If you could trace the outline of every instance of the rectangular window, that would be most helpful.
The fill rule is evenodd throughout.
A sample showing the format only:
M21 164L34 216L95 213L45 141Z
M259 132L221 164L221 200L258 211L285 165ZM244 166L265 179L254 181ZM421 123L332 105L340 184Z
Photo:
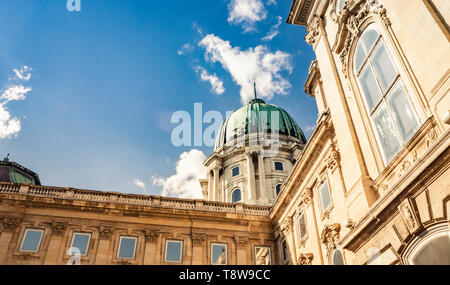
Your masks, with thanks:
M24 235L20 249L20 251L29 252L38 252L39 250L40 245L44 230L40 229L26 229Z
M305 218L304 211L302 211L299 216L298 219L299 231L300 239L303 239L306 235L306 223Z
M233 177L239 175L240 171L239 173L239 167L234 167L232 170L232 175Z
M90 240L91 238L91 234L89 233L78 233L76 231L73 235L71 244L69 252L73 255L74 254L79 254L85 257L88 253Z
M216 265L227 265L227 245L225 244L212 243L211 246L211 264Z
M167 262L175 262L180 263L182 262L183 242L183 241L168 240L166 241L165 260Z
M119 258L129 259L133 259L135 258L135 254L137 239L136 237L127 237L121 236L119 242L119 248L117 256Z
M329 208L331 204L331 199L327 180L325 179L322 184L319 188L319 194L321 203L321 207L322 211L323 212Z
M262 246L255 246L255 264L258 265L271 265L271 249L270 247Z
M275 170L278 170L283 171L283 163L281 162L275 162Z

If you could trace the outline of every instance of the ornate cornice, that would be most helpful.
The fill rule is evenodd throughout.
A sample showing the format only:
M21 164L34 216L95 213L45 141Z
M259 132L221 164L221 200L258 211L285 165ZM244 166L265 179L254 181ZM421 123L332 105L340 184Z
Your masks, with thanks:
M283 223L281 227L281 229L284 234L286 234L292 231L293 225L293 219L292 217L288 217Z
M319 40L320 36L322 32L321 31L323 25L323 21L321 17L319 15L315 15L312 23L308 28L308 33L305 37L306 42L310 45L312 45L314 49L315 48Z
M312 265L313 255L312 253L309 253L305 254L301 254L298 256L297 263L299 265Z
M325 225L322 231L321 238L321 242L326 246L328 254L333 248L334 248L339 239L340 235L340 231L341 227L340 224L336 223L332 225Z

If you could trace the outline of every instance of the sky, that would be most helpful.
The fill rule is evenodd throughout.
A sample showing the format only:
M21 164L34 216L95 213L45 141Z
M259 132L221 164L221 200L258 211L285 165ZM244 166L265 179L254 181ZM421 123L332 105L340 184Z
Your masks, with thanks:
M201 103L202 113L217 111L224 115L245 105L253 96L253 82L256 82L258 97L287 111L309 138L317 118L317 109L314 99L304 93L303 86L308 74L308 67L314 58L313 49L304 42L305 28L285 23L293 1L286 0L192 0L188 1L112 0L1 0L0 6L0 157L10 154L10 160L20 163L38 174L43 185L154 195L163 195L198 199L200 192L199 178L203 178L205 169L201 162L214 151L208 144L175 146L170 136L178 124L171 120L173 114L180 111L188 113L194 122L194 103ZM212 124L205 123L200 127L204 130Z

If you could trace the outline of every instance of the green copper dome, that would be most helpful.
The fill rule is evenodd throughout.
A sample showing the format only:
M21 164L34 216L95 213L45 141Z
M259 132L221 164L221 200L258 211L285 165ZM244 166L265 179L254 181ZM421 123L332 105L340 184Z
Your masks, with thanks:
M291 116L284 110L276 106L270 104L266 104L263 100L256 98L247 103L247 105L242 107L231 114L222 125L216 139L215 148L221 147L228 142L245 135L264 132L269 134L278 132L279 135L284 135L294 137L298 139L303 143L306 143L306 139L302 131Z

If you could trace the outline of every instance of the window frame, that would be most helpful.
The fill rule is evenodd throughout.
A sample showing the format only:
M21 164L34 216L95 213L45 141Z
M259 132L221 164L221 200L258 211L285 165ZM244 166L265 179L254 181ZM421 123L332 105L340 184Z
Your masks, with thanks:
M410 78L404 68L398 54L392 51L391 39L382 29L380 23L372 20L362 26L360 36L353 46L349 58L349 71L352 83L357 95L357 103L369 136L374 143L370 142L370 144L376 154L379 171L385 168L392 163L414 136L414 134L410 136L407 140L403 139L402 133L399 129L399 125L388 102L395 88L399 88L403 91L403 95L410 105L412 111L417 124L415 127L415 134L419 131L423 123L423 115L418 107L417 99L417 94L411 91ZM379 110L382 103L386 109L386 112L394 126L394 133L396 137L396 141L399 145L399 150L388 160L381 140L378 133L376 125L373 119L373 115ZM382 87L373 63L370 59L380 45L381 42L384 46L384 49L393 67L397 73L386 89ZM360 83L360 76L363 70L367 66L371 69L370 72L374 76L375 82L381 97L372 108L370 111L365 92ZM362 36L370 30L374 30L378 35L369 52L366 52L366 48L362 41ZM357 50L360 45L365 54L365 58L361 63L358 70L356 70L356 58Z
M345 259L343 250L340 248L335 248L331 251L330 256L330 265L337 265L335 266L343 265L347 265ZM335 258L335 253L338 252L339 252L342 258L342 260L343 264L335 264L334 260Z
M267 248L269 252L269 264L267 265L272 265L272 253L271 248L270 246L260 245L255 245L254 248L254 261L256 266L257 256L257 248Z
M238 165L231 168L231 177L233 178L239 176L241 174L240 170L240 166ZM234 170L237 169L237 174L234 174Z
M136 236L120 235L118 245L116 257L117 259L134 260L136 259L136 252L138 241L138 237ZM134 245L133 256L132 258L128 257L123 257L119 256L121 247L122 239L134 239L135 241Z
M289 260L289 247L287 242L286 237L283 237L280 241L279 245L280 251L280 256L282 264L287 264ZM287 254L285 254L283 244L284 243L286 244L286 248Z
M21 242L19 248L19 252L38 253L41 247L41 246L45 231L45 229L39 228L28 227L24 229L24 233L23 233ZM37 231L41 232L41 233L38 244L36 250L26 250L22 249L27 235L28 230L29 231Z
M88 256L89 254L92 236L92 233L88 232L74 231L72 232L72 236L70 244L68 251L69 253L70 251L70 250L73 246L74 241L75 237L75 235L88 235L89 237L86 247L86 252L85 254L81 254L80 252L80 256Z
M168 263L183 263L184 247L184 240L168 239L166 239L165 242L164 259L165 262ZM167 260L167 250L169 242L172 243L179 243L181 244L180 251L180 259L177 261L171 261Z
M281 161L274 161L274 169L275 171L284 172L284 163ZM281 165L281 169L277 169L277 164Z
M210 264L213 265L228 265L228 244L226 243L215 242L211 242L210 247L211 253ZM217 245L218 246L225 246L225 252L226 256L225 260L225 264L221 264L215 263L213 261L213 247Z
M297 217L297 225L298 235L300 242L302 242L308 238L308 232L307 227L306 214L304 209L301 209ZM302 216L304 221L305 232L303 236L302 235L300 219Z

